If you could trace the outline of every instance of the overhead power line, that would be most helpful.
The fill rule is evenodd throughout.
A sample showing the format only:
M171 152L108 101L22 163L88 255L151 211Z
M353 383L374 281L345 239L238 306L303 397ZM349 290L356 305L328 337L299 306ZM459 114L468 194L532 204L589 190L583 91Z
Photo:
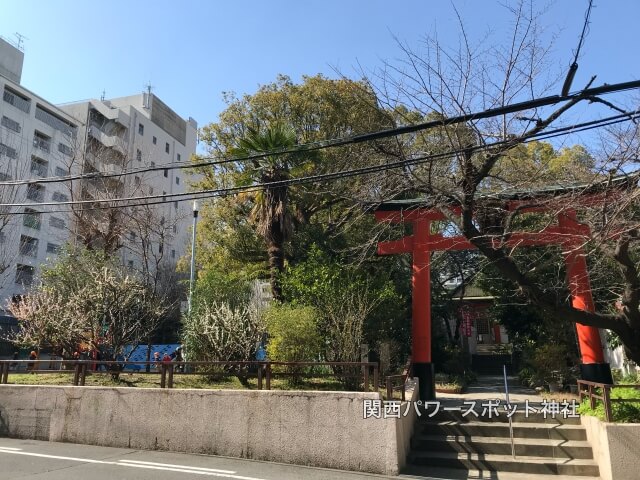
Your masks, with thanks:
M640 88L640 80L590 88L566 95L554 95L489 109L480 112L465 114L458 116L363 134L296 145L294 147L223 159L212 159L215 157L200 157L214 160L181 165L176 163L160 166L153 166L108 174L100 172L59 177L51 177L36 179L28 179L0 182L0 186L7 185L16 185L40 183L57 183L85 179L103 179L119 177L147 172L178 169L192 169L260 159L271 156L307 152L367 142L439 127L444 127L457 124L500 116L525 110L538 108L577 99L593 97Z
M84 210L95 210L157 205L167 203L233 195L243 193L261 191L267 188L273 188L303 184L337 180L431 162L444 158L449 158L453 155L460 154L463 150L459 149L437 154L426 155L399 161L347 170L294 178L280 181L255 184L254 185L204 190L172 194L105 199L84 200L59 202L0 204L1 208L35 207L82 205ZM536 134L519 143L526 143L589 130L628 121L640 116L640 110L621 113L614 116L559 128ZM473 147L464 150L476 152L494 149L511 144L513 140L504 140L497 142ZM47 211L39 213L71 213L71 208L62 210ZM11 212L6 214L22 215L26 212ZM127 201L129 204L119 204Z
M588 7L585 16L583 27L577 47L575 53L573 63L571 64L563 85L562 89L561 94L564 95L568 94L574 79L576 73L578 68L578 63L577 63L580 51L582 47L586 35L592 8L593 4L593 0L589 0Z

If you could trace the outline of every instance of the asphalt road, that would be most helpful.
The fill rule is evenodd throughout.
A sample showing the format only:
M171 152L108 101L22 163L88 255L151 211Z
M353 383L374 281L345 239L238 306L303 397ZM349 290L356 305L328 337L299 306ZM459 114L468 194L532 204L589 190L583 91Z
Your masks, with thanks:
M182 480L213 478L224 480L296 480L300 479L321 480L354 480L399 478L349 472L222 457L153 451L146 451L95 446L0 438L0 480L26 479L43 480L174 480L178 477Z

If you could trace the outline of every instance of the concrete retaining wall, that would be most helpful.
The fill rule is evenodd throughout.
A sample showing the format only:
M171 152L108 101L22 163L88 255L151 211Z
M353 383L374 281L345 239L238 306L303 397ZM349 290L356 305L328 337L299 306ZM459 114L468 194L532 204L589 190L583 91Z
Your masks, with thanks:
M414 421L410 416L390 419L363 418L364 399L381 400L379 393L262 391L115 388L0 385L0 436L140 449L152 449L221 455L385 474L397 474L404 462Z
M407 389L405 398L411 402L407 415L396 420L396 445L398 470L400 470L406 465L406 461L411 449L411 440L417 420L417 414L414 407L415 402L419 400L419 395L418 378L409 381L413 385ZM404 402L401 407L402 415L406 410L406 405ZM388 421L389 419L383 420Z
M640 424L625 424L605 423L594 417L585 415L581 417L581 421L586 430L588 439L593 449L594 458L598 464L602 480L638 480L640 470Z

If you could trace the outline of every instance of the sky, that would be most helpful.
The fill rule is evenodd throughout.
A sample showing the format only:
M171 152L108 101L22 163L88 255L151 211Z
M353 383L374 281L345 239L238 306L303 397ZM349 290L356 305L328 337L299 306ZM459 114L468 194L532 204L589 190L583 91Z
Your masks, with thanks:
M489 34L492 41L500 41L512 20L501 2L493 0L399 0L395 2L376 0L226 0L112 0L105 2L70 0L0 0L0 36L14 40L16 31L24 36L25 56L22 85L54 104L100 97L104 91L107 98L140 93L150 82L154 93L183 117L194 117L200 126L215 121L224 107L223 92L252 93L261 85L274 81L278 74L286 74L297 82L304 75L324 74L332 78L341 73L357 79L357 65L368 71L381 67L384 61L394 62L402 56L397 39L416 49L425 35L437 34L443 44L453 48L461 41L453 4L459 10L472 42ZM574 87L584 85L591 75L599 75L595 85L640 79L640 61L636 33L640 10L640 0L595 0L590 27L581 56ZM555 66L569 66L582 26L588 0L558 0L549 2L535 0L535 6L547 9L541 21L557 39L551 55Z

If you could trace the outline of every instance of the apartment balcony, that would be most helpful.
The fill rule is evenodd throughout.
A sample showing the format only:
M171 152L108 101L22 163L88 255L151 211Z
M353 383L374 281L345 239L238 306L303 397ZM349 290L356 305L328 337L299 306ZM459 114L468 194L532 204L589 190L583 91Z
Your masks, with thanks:
M45 110L41 106L37 105L35 113L35 117L39 120L51 127L61 132L65 135L75 138L77 131L76 126L71 124L65 120Z
M27 240L29 241L23 241L20 243L20 247L19 251L21 255L34 258L37 257L38 249L38 240L32 239Z
M122 138L118 136L112 136L107 134L103 131L96 125L91 125L89 128L89 135L100 143L106 147L111 148L119 153L124 156L127 156L126 144Z
M31 201L40 203L44 201L45 192L45 188L37 185L29 185L27 191L27 199Z
M114 121L121 125L122 127L127 128L130 124L130 116L120 109L118 108L112 108L102 102L92 102L91 106L102 115L107 119Z
M34 162L32 161L30 168L30 173L34 175L35 176L42 177L46 177L48 174L48 165L44 163Z
M25 286L29 286L33 284L35 271L34 267L29 265L17 264L16 269L15 283L21 285Z
M46 140L42 138L34 137L33 144L34 148L36 148L47 153L50 153L51 148L51 144L50 140Z

